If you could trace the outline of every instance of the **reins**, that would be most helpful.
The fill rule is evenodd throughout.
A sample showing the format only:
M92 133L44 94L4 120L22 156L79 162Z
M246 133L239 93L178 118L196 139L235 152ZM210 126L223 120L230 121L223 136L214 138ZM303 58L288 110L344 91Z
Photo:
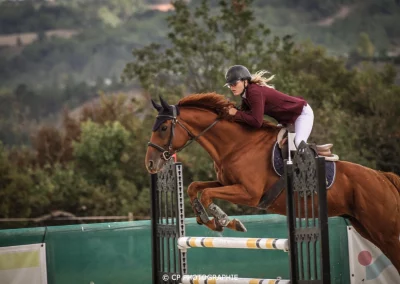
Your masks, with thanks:
M174 153L180 152L182 150L198 139L219 122L218 118L210 125L199 134L195 135L189 130L178 120L176 106L172 104L173 115L158 115L157 118L161 117L165 117L169 120L172 120L171 125L171 132L168 143L168 149L163 148L163 147L151 142L148 142L148 147L152 147L162 152L161 157L166 161L170 159ZM185 144L185 145L178 149L174 151L172 145L175 134L175 128L177 124L179 125L186 131L190 138Z

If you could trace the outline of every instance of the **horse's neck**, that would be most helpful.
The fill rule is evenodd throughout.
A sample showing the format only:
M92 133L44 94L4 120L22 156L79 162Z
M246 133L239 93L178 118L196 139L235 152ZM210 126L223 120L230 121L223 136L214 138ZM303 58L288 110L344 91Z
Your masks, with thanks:
M226 157L232 155L232 153L240 153L243 148L253 147L249 145L249 141L263 140L266 144L275 135L271 131L267 132L255 131L247 131L239 124L230 122L225 120L221 120L214 126L198 139L199 144L208 152L213 160L218 163ZM190 108L186 110L182 109L181 112L182 119L186 125L194 135L198 135L209 126L217 119L217 115L207 110Z

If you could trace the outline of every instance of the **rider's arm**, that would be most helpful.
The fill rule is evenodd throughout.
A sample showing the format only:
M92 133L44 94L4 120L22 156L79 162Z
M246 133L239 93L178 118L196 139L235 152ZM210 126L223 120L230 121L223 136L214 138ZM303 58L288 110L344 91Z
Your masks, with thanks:
M238 110L234 117L236 121L241 121L251 126L256 128L260 128L262 126L264 117L264 107L265 103L264 98L260 91L255 91L257 92L247 93L247 102L248 102L250 106L250 110L245 112L240 110Z

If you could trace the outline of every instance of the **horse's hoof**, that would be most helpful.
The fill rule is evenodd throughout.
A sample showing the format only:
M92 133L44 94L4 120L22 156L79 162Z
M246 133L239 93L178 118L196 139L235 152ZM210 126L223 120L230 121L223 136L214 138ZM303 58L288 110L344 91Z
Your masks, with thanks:
M214 230L218 232L222 232L224 228L215 218L214 220L215 228Z
M242 222L236 219L234 219L231 221L234 225L234 228L233 229L240 232L247 232L247 230L245 226L244 226Z

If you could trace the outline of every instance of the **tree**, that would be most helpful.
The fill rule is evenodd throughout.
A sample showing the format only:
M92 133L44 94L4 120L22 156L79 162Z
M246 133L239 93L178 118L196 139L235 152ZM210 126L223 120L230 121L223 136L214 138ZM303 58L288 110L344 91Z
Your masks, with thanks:
M83 108L83 112L79 120L71 118L68 112L65 112L62 127L48 127L40 129L34 136L35 151L17 148L8 150L0 144L0 201L1 217L37 217L55 210L67 211L79 216L108 215L127 215L131 212L136 216L149 216L149 179L143 164L146 147L145 141L151 128L150 120L143 121L137 114L143 114L142 102L140 98L130 100L122 94L108 97L102 96L97 104ZM6 223L6 227L13 226Z
M82 131L79 141L73 143L74 153L78 166L84 171L89 180L102 184L116 174L119 175L115 171L121 161L123 153L127 146L129 139L129 132L117 121L111 122L107 122L103 125L95 123L90 120L82 123Z
M394 107L399 97L399 88L395 86L393 72L388 69L382 72L376 69L346 69L345 59L329 56L325 49L309 43L294 43L291 36L286 36L281 39L276 37L271 38L269 30L262 25L255 24L251 5L252 1L236 0L232 1L220 1L218 11L211 13L207 1L203 1L192 12L184 1L174 1L175 13L168 18L170 46L155 44L133 51L134 60L126 65L124 72L124 79L138 78L144 89L154 97L160 94L175 102L188 93L214 91L227 94L222 88L224 81L223 75L228 66L235 64L247 65L251 71L268 68L277 76L273 82L277 89L291 95L304 97L314 109L315 117L314 130L309 142L325 143L330 142L335 144L334 151L343 159L380 169L399 172L399 163L388 154L398 149L400 142L397 132L400 117ZM197 180L208 180L213 176L211 163L205 163L203 157L193 161L189 155L185 158L186 151L196 152L197 158L207 154L198 150L192 149L182 151L183 158L188 161L193 175ZM373 56L374 48L367 35L363 34L359 51L368 56ZM381 152L388 153L382 156Z
M126 21L135 13L144 9L144 5L143 0L111 0L107 2L107 4L100 7L98 11L98 15L104 23L109 25L113 27L117 27L122 23Z
M0 188L1 186L0 195L0 217L4 218L11 217L25 217L30 215L32 210L31 205L33 204L30 202L38 197L34 195L34 182L29 172L17 167L17 166L9 161L8 156L8 152L0 141Z
M358 41L357 48L356 48L358 55L367 58L371 58L374 56L375 48L373 44L370 39L368 34L363 32L363 33L360 34Z
M121 20L119 19L118 15L114 14L108 7L104 6L98 10L98 15L99 17L105 24L115 28L116 27L121 24Z
M271 61L271 57L281 45L278 38L269 39L270 31L261 23L256 23L250 7L252 0L221 1L218 13L211 12L207 1L203 0L192 13L184 0L173 1L175 14L169 16L167 21L171 31L168 35L171 44L167 47L156 44L152 44L141 49L133 50L134 61L126 65L123 75L124 79L138 78L143 88L154 95L161 94L175 99L188 92L203 92L213 90L223 93L224 73L231 64L243 64L255 69L261 67L260 62L265 63ZM284 48L290 43L283 42Z

